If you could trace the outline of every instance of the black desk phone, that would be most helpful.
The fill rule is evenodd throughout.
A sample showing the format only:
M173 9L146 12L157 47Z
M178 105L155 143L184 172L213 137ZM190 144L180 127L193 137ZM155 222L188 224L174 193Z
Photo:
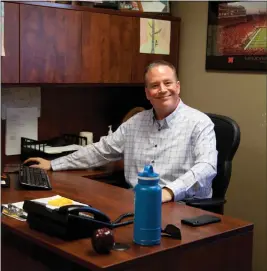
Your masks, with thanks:
M97 229L106 227L111 229L125 225L132 224L134 219L124 221L122 222L123 219L129 217L133 217L134 213L127 213L122 215L114 221L112 222L108 216L102 212L90 206L74 205L66 205L54 210L49 209L43 204L28 200L24 201L23 209L28 213L27 220L30 228L44 232L50 235L59 237L63 239L75 239L91 237L94 231Z

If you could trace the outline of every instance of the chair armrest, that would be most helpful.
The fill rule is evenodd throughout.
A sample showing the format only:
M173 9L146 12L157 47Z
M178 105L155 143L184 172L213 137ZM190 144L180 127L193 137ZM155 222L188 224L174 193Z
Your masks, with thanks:
M225 204L226 202L226 200L224 199L217 199L210 198L206 199L195 199L183 200L186 204L187 205L194 207L200 208L212 206L221 206Z

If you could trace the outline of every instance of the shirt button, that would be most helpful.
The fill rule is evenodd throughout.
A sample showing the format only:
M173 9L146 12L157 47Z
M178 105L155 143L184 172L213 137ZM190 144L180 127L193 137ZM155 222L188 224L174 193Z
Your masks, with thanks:
M156 161L152 160L151 163L154 163Z
M156 147L157 147L157 145L153 146Z

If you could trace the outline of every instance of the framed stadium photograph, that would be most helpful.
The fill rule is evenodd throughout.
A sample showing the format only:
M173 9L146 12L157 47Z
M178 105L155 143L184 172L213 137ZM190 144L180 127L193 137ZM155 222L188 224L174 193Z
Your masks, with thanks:
M215 2L209 2L207 35L206 54L206 70L245 71L252 71L267 72L267 7L266 2L248 1L225 1Z

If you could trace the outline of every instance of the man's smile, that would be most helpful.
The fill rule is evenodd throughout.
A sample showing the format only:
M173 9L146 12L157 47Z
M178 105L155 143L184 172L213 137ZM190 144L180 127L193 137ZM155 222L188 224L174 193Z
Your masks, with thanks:
M170 95L172 94L168 95L157 97L157 99L163 99L163 100L168 98L173 95Z

